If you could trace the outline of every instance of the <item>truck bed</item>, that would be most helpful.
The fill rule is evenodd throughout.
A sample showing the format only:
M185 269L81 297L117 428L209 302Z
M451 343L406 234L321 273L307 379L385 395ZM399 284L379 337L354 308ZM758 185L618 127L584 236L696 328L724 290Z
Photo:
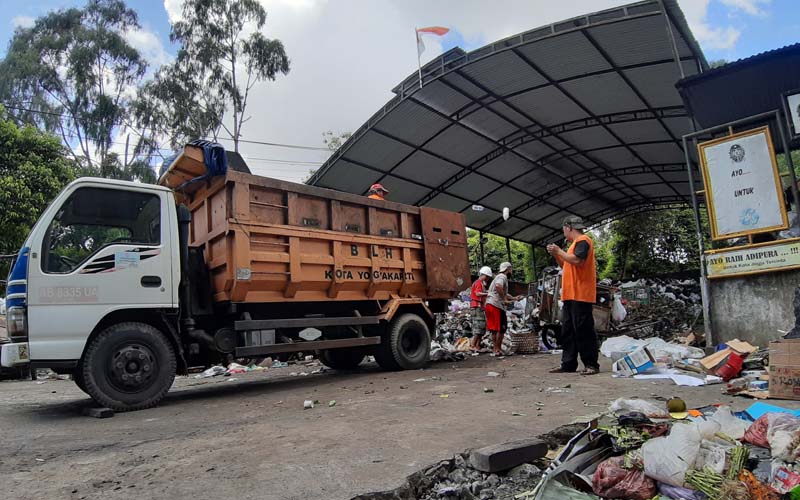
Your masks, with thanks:
M378 200L322 188L287 182L230 170L224 174L200 180L206 173L202 147L187 146L159 182L174 189L179 200L188 206L192 214L189 245L202 248L212 281L213 297L216 302L245 302L249 303L384 300L394 297L450 298L470 284L465 224L463 214Z

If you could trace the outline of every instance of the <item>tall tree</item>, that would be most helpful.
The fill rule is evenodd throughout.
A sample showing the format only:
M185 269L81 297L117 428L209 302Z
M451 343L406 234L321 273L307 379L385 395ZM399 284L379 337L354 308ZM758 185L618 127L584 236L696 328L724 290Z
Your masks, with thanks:
M97 167L106 161L116 131L124 123L130 95L145 73L148 66L137 50L126 41L126 33L140 27L136 12L128 8L122 0L89 0L85 7L54 11L37 19L31 28L18 27L10 43L6 57L0 64L0 95L18 121L35 124L49 131L57 132L71 149L74 158L90 167Z
M3 208L0 213L0 254L7 255L18 251L30 229L46 206L74 176L74 163L64 158L64 148L57 137L41 132L32 126L20 127L8 117L4 108L0 107L0 204ZM1 260L0 265L0 278L4 279L8 271L8 260Z
M274 80L279 73L287 74L291 68L281 40L267 39L262 33L268 14L258 0L185 0L181 19L173 25L170 38L181 45L174 63L160 70L153 81L144 87L140 100L141 106L137 115L139 121L157 118L161 122L152 124L155 128L167 133L174 145L187 138L210 135L216 138L221 127L234 140L234 149L238 152L243 126L250 118L247 108L250 92L259 81ZM225 112L230 112L230 125L222 119ZM152 114L151 110L159 110L160 114Z

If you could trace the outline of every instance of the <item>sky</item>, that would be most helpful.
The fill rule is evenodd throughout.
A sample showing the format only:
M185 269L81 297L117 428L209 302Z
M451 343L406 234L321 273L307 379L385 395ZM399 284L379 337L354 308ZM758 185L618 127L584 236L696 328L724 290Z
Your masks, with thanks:
M291 60L290 74L254 87L247 109L252 118L245 126L243 139L281 144L323 147L322 132L353 132L392 97L391 88L417 69L414 27L439 25L452 30L445 37L426 37L422 64L456 46L468 51L517 33L580 15L630 3L624 0L576 0L556 2L545 0L260 0L269 13L264 36L281 39ZM678 0L681 7L708 60L725 59L731 61L797 42L800 31L800 0ZM151 70L173 59L177 47L169 42L170 22L179 19L183 0L127 0L128 5L138 12L142 29L128 35L128 39L149 61ZM298 182L327 158L329 152L243 143L240 149L254 173ZM5 15L0 23L0 56L4 53L16 26L27 26L49 10L83 5L85 0L0 0L0 8Z

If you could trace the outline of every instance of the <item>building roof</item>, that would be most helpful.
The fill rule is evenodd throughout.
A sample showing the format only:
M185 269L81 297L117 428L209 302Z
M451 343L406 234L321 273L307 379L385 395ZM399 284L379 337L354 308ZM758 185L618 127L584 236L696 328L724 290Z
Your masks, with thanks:
M715 68L701 74L687 77L681 80L676 84L685 104L697 121L702 130L759 114L781 109L781 96L784 92L800 89L800 43L762 53Z
M555 239L561 232L562 217L573 214L595 222L635 211L688 202L689 191L681 139L693 127L674 84L682 77L704 71L708 65L675 0L649 0L583 16L521 33L468 53L454 48L423 67L422 89L416 71L393 89L396 95L374 115L318 170L308 183L364 195L371 184L379 181L391 191L391 200L463 212L470 227L539 245ZM512 215L505 221L501 214L506 206Z

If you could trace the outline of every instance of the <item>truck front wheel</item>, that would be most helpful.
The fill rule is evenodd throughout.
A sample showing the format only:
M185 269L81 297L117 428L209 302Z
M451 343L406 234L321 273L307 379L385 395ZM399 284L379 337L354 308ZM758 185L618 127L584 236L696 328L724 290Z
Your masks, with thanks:
M333 349L317 351L317 356L322 363L329 368L339 370L355 370L363 360L365 356L363 349L349 348L341 348L339 349Z
M131 322L110 326L93 339L86 350L81 367L83 384L87 393L99 404L117 411L128 411L144 409L154 406L163 398L173 383L176 371L176 359L173 347L160 331L148 324Z
M403 314L393 319L388 326L387 330L382 336L382 341L375 351L375 360L383 370L408 370L421 368L428 362L431 342L428 326L420 317L414 314Z

